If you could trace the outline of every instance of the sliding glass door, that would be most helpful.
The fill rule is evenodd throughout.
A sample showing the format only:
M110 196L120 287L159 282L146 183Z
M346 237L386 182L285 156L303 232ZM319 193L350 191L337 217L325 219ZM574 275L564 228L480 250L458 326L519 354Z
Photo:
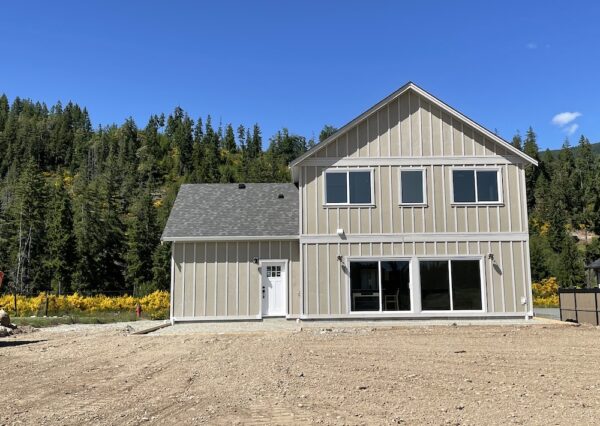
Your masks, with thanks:
M371 311L382 312L409 311L411 307L410 296L410 262L405 260L376 260L372 261L350 261L350 297L351 311L356 312Z
M468 260L459 259L455 260L419 260L421 296L422 311L437 310L482 310L482 284L479 260Z

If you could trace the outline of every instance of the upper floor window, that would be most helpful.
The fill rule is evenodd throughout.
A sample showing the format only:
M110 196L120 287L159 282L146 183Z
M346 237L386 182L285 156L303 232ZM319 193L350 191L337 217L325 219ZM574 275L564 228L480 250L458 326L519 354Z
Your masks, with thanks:
M372 170L357 169L357 170L326 171L325 176L325 200L327 205L370 205L373 203Z
M426 190L425 169L407 169L400 171L400 204L405 205L426 205Z
M499 169L453 169L453 203L478 203L485 204L501 202L500 196L501 192L500 184Z

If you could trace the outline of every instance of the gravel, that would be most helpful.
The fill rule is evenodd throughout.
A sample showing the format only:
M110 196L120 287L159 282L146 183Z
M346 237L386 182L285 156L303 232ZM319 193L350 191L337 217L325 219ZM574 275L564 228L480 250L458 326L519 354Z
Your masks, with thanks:
M272 331L171 334L131 335L123 325L47 329L0 339L0 380L4 385L0 424L164 424L287 424L310 423L339 424L519 424L536 425L559 424L595 424L600 416L600 329L589 326L572 327L555 323L534 323L478 326L427 325L395 327L368 327L328 326Z

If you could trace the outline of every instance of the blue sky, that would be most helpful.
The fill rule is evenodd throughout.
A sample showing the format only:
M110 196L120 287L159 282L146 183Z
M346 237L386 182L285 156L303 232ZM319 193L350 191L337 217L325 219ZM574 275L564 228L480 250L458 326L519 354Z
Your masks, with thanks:
M89 109L94 125L113 123L132 116L141 128L152 113L169 112L178 104L194 118L211 114L215 121L261 125L266 139L283 126L308 137L317 135L324 124L340 126L410 80L509 140L518 128L523 134L530 124L537 131L541 148L560 146L568 134L573 144L583 132L593 142L600 141L600 3L595 1L500 1L494 2L472 1L245 1L104 1L17 1L3 2L0 12L0 93L53 103L58 100L76 102Z

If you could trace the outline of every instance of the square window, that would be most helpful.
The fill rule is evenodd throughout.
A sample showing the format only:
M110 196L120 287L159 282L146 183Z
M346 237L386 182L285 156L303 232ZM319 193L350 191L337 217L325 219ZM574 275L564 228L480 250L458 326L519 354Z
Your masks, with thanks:
M424 170L402 170L400 175L401 185L401 204L425 204L424 183Z
M477 194L479 202L487 201L491 202L495 202L499 200L498 193L498 173L495 171L483 171L479 170L481 171L477 171Z
M350 172L349 175L350 201L351 204L367 204L371 203L371 171L362 171L360 172Z
M454 202L476 202L475 189L474 170L454 170L453 173Z
M347 173L329 172L326 175L326 192L327 196L326 203L340 204L347 203Z

